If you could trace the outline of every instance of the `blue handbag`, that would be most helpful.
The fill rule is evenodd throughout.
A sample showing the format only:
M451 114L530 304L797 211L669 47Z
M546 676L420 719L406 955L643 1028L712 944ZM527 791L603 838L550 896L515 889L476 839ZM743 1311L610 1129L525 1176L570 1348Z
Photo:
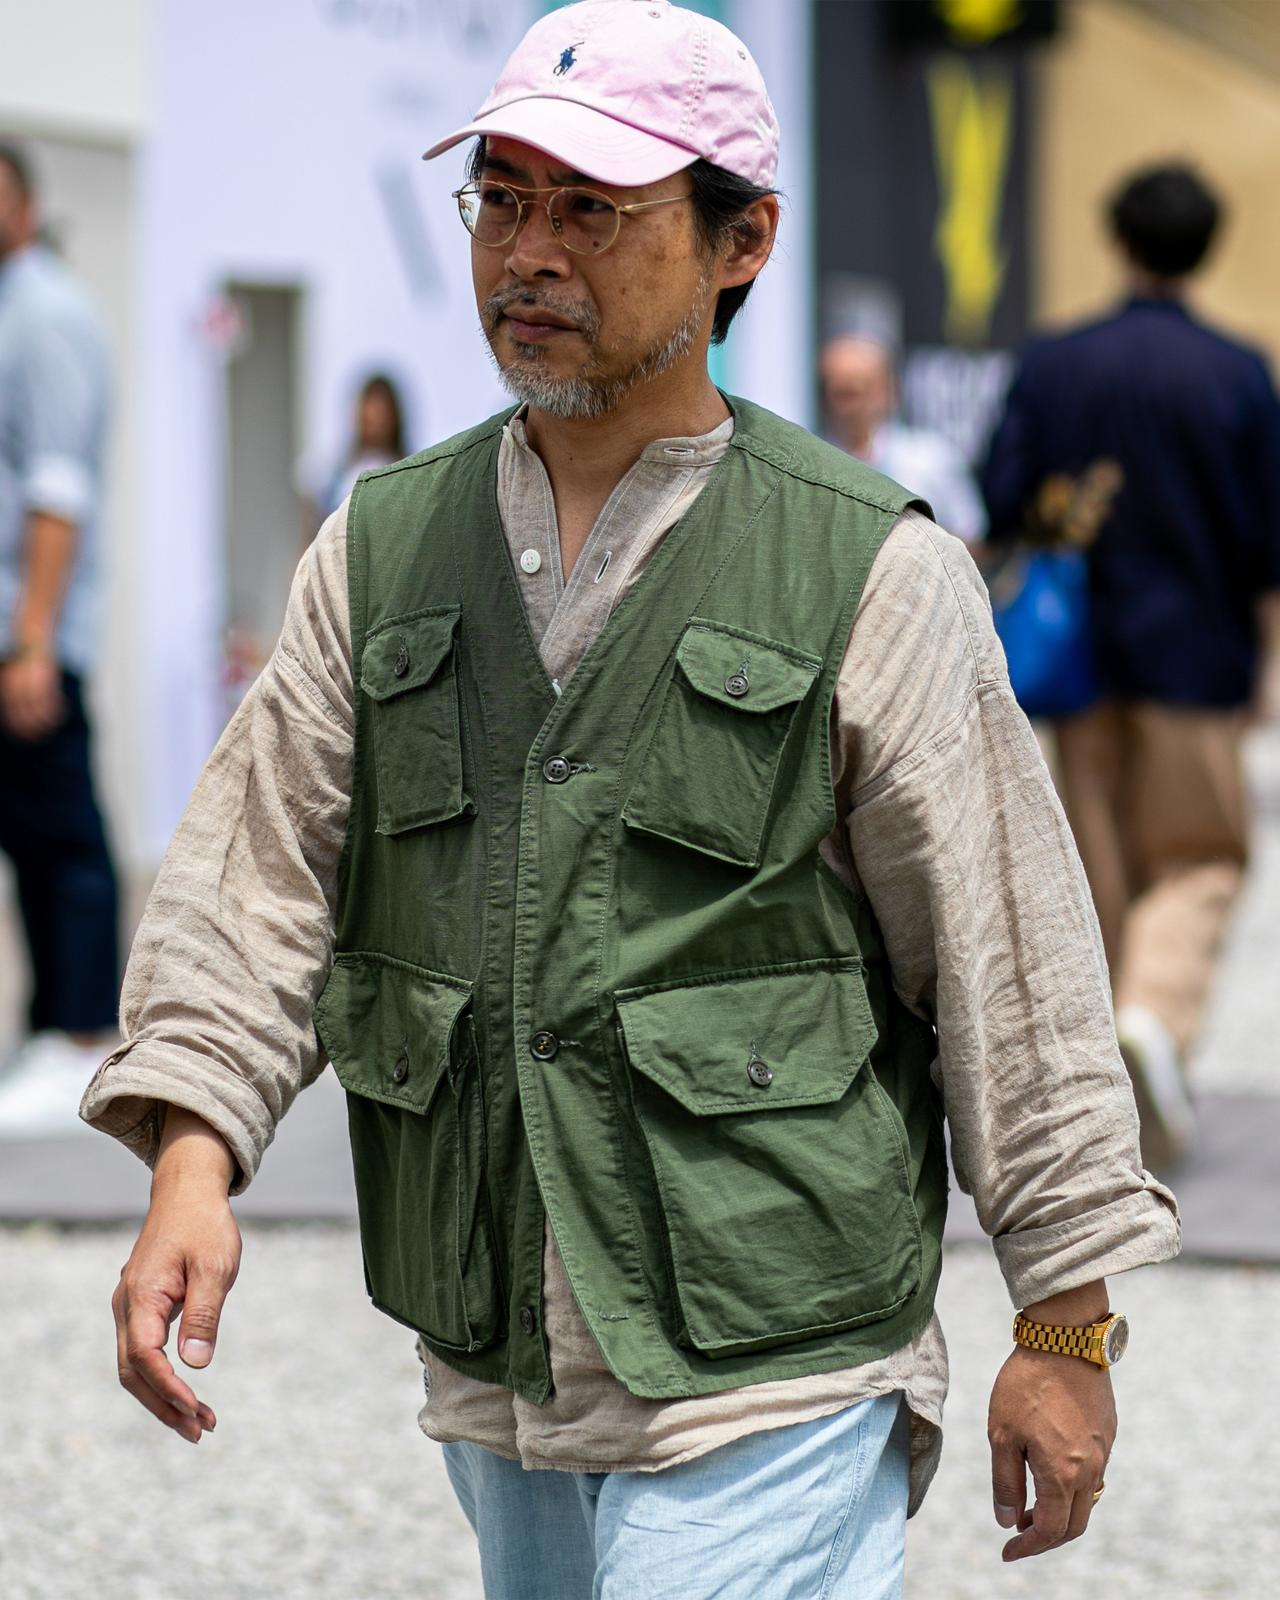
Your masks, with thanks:
M1081 549L1039 549L1019 551L1009 559L992 585L993 620L1007 658L1011 685L1021 706L1029 717L1060 718L1085 710L1099 697L1090 617L1087 554Z

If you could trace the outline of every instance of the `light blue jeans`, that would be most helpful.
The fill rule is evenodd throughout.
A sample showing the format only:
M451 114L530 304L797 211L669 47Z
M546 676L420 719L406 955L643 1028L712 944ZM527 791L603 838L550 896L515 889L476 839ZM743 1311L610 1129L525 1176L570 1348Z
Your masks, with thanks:
M651 1473L528 1470L478 1445L463 1443L444 1445L447 1470L460 1503L478 1538L486 1600L895 1600L901 1594L908 1485L909 1414L898 1393L862 1402L818 1421L758 1432L679 1465Z

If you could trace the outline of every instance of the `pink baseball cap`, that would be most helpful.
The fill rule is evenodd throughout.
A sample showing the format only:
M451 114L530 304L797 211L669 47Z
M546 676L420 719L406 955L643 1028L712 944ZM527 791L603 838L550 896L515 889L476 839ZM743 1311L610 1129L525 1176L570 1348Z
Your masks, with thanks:
M742 42L720 23L665 0L581 0L548 13L528 30L472 122L427 149L423 159L432 159L471 136L500 136L529 144L591 178L622 187L643 186L665 178L702 158L764 188L773 185L777 168L778 124L759 68Z

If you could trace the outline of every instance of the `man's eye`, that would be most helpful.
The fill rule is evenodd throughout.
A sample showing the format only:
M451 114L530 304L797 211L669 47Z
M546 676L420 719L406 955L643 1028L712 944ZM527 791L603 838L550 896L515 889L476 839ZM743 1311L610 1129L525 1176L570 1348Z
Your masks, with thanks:
M483 187L480 191L480 202L487 209L509 209L515 205L515 195L509 190L501 186Z
M576 214L585 215L599 215L613 209L611 202L601 197L582 191L575 191L571 196L571 208Z

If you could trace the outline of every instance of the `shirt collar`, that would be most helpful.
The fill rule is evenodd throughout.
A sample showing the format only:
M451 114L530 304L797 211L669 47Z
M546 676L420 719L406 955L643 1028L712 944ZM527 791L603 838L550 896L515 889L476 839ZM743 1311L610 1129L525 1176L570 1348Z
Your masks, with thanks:
M674 470L680 470L712 464L722 456L733 436L735 419L731 415L714 429L699 436L673 436L652 440L642 451L640 459ZM533 451L527 440L525 425L528 407L522 404L505 425L504 432L513 444L523 450Z
M1188 314L1186 305L1181 299L1165 296L1136 294L1129 297L1125 305L1126 310L1141 309L1174 312L1186 318Z
M0 261L0 293L6 292L10 287L47 257L48 253L47 248L34 241L12 252Z

